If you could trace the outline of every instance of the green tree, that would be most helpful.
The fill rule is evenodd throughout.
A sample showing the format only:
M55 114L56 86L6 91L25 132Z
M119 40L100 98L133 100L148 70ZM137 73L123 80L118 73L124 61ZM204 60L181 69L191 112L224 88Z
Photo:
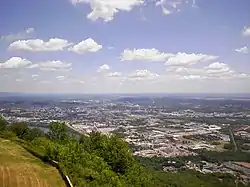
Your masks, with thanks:
M127 169L133 165L135 161L127 143L117 136L116 135L112 135L109 137L101 134L97 132L94 132L90 134L91 145L93 150L95 154L101 157L111 166L112 170L116 172L117 173L123 174L125 173Z
M14 122L16 123L12 123L9 128L9 130L13 132L18 138L24 139L28 136L29 132L29 129L27 123L23 122Z
M45 134L41 129L37 128L31 128L33 129L29 129L29 131L26 137L24 137L28 140L33 140L40 137L44 137L45 135Z
M63 142L68 141L70 137L69 135L68 128L65 123L56 122L52 122L49 127L48 137L53 140L56 141Z
M6 130L8 123L1 114L0 117L0 131L2 131Z
M83 147L85 151L90 152L91 152L91 142L90 137L84 135L83 134L80 138L79 142Z

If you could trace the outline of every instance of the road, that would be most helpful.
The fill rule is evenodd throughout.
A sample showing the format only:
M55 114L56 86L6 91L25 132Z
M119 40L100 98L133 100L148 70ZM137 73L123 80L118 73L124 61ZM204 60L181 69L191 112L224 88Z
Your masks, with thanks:
M234 138L234 135L231 128L229 128L230 138L232 144L233 142L234 148L235 153L238 149L237 145Z

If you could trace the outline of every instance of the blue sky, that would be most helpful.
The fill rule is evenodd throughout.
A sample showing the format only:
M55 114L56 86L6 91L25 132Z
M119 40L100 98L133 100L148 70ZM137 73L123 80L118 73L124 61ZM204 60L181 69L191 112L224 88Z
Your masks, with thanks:
M250 0L244 0L126 0L18 0L2 0L0 4L0 86L0 91L13 92L76 92L80 93L145 92L242 92L250 93Z

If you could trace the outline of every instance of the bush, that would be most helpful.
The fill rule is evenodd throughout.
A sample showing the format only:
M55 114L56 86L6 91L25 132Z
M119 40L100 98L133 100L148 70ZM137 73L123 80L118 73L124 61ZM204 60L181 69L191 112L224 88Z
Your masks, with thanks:
M12 140L16 140L17 138L17 136L15 135L16 134L11 131L5 130L0 132L0 137L6 139Z

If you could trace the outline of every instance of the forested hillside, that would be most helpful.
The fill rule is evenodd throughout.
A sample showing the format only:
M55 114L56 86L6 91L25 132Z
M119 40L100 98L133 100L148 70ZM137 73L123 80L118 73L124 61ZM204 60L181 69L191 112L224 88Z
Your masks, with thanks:
M180 173L174 173L160 172L146 169L135 159L130 150L128 144L116 135L107 136L93 131L89 136L83 136L79 139L76 139L69 131L66 125L58 122L54 122L50 124L50 131L47 135L38 129L29 129L26 123L18 123L8 124L2 117L0 120L0 133L2 138L8 139L23 146L25 148L45 161L54 160L58 162L61 170L64 174L69 176L74 186L78 187L97 186L109 186L131 187L135 186L150 187L160 186L173 187L194 187L198 186L209 187L226 187L235 186L234 179L230 176L219 176L220 178L210 175L204 175L191 171L184 171Z

